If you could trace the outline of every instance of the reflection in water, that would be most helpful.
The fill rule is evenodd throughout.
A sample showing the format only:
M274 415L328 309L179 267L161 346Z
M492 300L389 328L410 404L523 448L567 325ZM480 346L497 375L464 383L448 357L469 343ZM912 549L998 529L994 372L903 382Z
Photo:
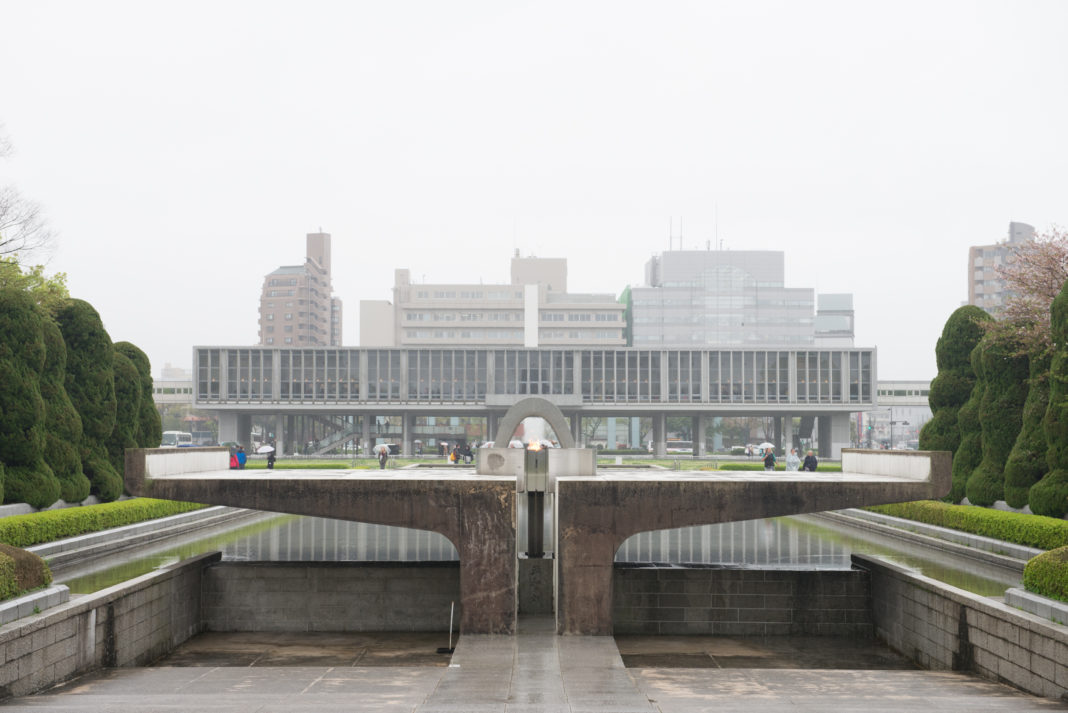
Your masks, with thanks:
M909 567L925 575L963 589L986 596L1001 596L1007 587L1021 585L1021 573L930 550L921 550L898 540L833 524L816 518L798 516L763 520L754 520L640 533L627 539L617 552L615 561L667 565L690 564L744 566L771 568L848 569L851 565L850 554L877 555Z
M292 515L276 515L255 524L238 527L208 535L201 531L180 544L171 541L126 552L77 570L66 570L56 577L56 583L66 584L72 593L90 593L202 553L219 550L225 561L458 561L458 553L450 541L442 535L426 531Z
M243 561L454 561L459 559L458 552L450 541L441 534L428 531L312 517L299 517L273 528L229 543L221 548L224 560Z
M851 553L882 555L947 583L986 596L1001 596L1007 586L1020 586L1020 574L928 550L921 550L897 540L807 517L792 517L741 522L641 533L626 540L615 555L618 562L670 565L698 564L779 568L849 569ZM92 592L188 557L219 549L229 561L457 561L459 555L451 542L442 535L425 531L308 517L266 515L264 521L205 536L203 532L192 534L183 542L170 541L115 556L109 561L93 563L93 571L63 572L56 580L69 586L74 593Z

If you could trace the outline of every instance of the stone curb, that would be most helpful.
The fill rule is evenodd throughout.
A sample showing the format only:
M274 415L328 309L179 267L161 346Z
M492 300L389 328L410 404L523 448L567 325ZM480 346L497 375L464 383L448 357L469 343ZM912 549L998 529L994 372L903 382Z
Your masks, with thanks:
M1029 592L1019 588L1011 588L1006 590L1004 600L1006 604L1062 625L1068 625L1068 602L1063 602Z
M49 608L68 602L70 598L69 589L64 585L53 585L4 602L0 603L0 626L43 611Z

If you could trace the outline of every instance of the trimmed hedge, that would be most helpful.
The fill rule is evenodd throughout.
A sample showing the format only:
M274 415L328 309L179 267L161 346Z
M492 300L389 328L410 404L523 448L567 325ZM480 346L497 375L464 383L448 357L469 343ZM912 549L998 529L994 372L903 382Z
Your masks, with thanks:
M18 596L26 592L46 586L52 582L52 574L46 562L37 555L9 545L0 544L0 599L6 599Z
M912 502L873 506L865 509L875 512L957 530L1036 548L1050 550L1068 545L1068 521L1054 518L995 510L974 506L952 505L936 501L916 501Z
M1026 590L1042 596L1062 601L1068 602L1068 546L1046 552L1031 559L1025 567L1023 578L1024 585Z
M39 512L0 518L0 542L17 547L26 547L38 544L195 510L205 506L199 504L144 498L137 498L119 502Z

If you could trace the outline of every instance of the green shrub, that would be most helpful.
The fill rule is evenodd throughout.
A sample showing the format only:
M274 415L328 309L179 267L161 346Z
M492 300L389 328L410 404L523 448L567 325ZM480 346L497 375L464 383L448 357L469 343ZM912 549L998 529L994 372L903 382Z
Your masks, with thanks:
M69 503L82 502L90 493L90 484L83 471L79 448L82 438L82 422L65 388L67 350L58 326L52 319L44 319L42 328L46 349L46 358L40 381L42 397L45 405L45 439L44 458L53 471L59 483L61 499Z
M1030 356L1029 371L1029 388L1023 411L1022 426L1005 466L1004 476L1005 480L1004 493L1007 504L1015 508L1021 508L1028 504L1030 488L1046 473L1046 461L1047 445L1042 425L1043 418L1048 406L1050 355L1048 351Z
M980 408L985 390L985 383L976 377L970 398L957 412L957 420L960 436L960 442L954 455L952 466L952 483L950 493L944 498L947 502L958 503L963 499L966 493L966 487L969 477L982 460L982 430L979 418ZM978 371L980 347L976 346L973 352L974 371Z
M1004 498L1005 466L1021 428L1023 405L1027 395L1028 361L1017 342L1008 338L997 338L992 333L980 341L979 375L985 386L979 410L979 417L982 435L982 460L967 479L966 492L969 502L974 505L989 506Z
M133 363L120 350L113 350L113 367L116 404L116 416L114 428L107 440L108 456L112 466L120 476L124 474L125 449L138 447L137 434L139 427L140 404L142 396L141 380L140 375Z
M5 502L26 502L37 508L49 506L59 498L59 482L43 457L45 442L45 406L40 387L40 376L44 368L46 352L42 326L43 316L29 293L11 288L0 289L0 459L6 466L2 493Z
M14 583L15 594L10 596L17 596L23 593L51 584L52 580L52 574L47 564L42 558L35 554L19 548L0 543L0 554L12 561L13 565L11 573ZM0 586L0 590L7 591L11 589L6 581Z
M952 505L935 501L913 501L865 508L875 512L957 530L1026 546L1049 550L1068 545L1068 521L1036 515L1008 512L973 506Z
M205 506L199 504L143 498L136 498L119 502L39 512L0 518L0 542L19 547L25 547L171 515L198 509Z
M1051 304L1051 335L1054 347L1050 371L1050 387L1049 402L1043 421L1043 427L1047 444L1046 460L1048 471L1029 491L1029 502L1032 512L1053 517L1063 517L1068 511L1068 282Z
M975 375L970 359L970 354L984 334L982 323L991 320L990 316L980 308L970 305L959 308L950 315L937 342L935 349L938 374L931 383L929 401L933 417L920 429L920 450L946 450L956 453L961 440L958 424L958 410L969 400L975 381Z
M1068 602L1068 546L1043 553L1031 559L1024 568L1023 582L1026 590L1050 598Z
M135 436L139 447L148 448L157 448L162 440L161 416L153 401L153 383L150 360L144 352L135 345L127 341L115 343L114 349L128 358L133 364L139 373L141 385L141 394L137 428Z
M67 392L82 421L83 435L80 452L84 472L89 479L92 493L106 501L116 500L122 493L123 487L122 477L108 460L106 444L115 426L116 412L112 343L95 309L83 300L70 299L57 311L56 318L68 351L67 368L65 384Z

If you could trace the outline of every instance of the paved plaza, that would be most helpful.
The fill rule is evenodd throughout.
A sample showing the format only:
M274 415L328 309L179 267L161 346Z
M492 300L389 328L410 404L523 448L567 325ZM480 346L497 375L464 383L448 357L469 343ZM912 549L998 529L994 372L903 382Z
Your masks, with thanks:
M86 676L36 696L7 700L5 710L77 713L140 713L194 711L201 713L337 713L344 711L388 711L420 713L688 713L729 711L739 713L892 713L909 712L966 713L1068 710L1068 704L1025 695L1012 688L963 674L914 670L876 644L814 639L782 640L718 640L712 637L621 637L619 646L612 637L556 636L551 619L521 619L519 634L462 636L447 667L426 652L435 642L422 635L403 635L391 643L387 637L370 635L328 636L315 646L300 638L215 635L195 638L155 667L112 669ZM658 667L625 668L620 652L634 664ZM797 668L806 665L833 665L853 668ZM859 664L881 667L858 670Z

